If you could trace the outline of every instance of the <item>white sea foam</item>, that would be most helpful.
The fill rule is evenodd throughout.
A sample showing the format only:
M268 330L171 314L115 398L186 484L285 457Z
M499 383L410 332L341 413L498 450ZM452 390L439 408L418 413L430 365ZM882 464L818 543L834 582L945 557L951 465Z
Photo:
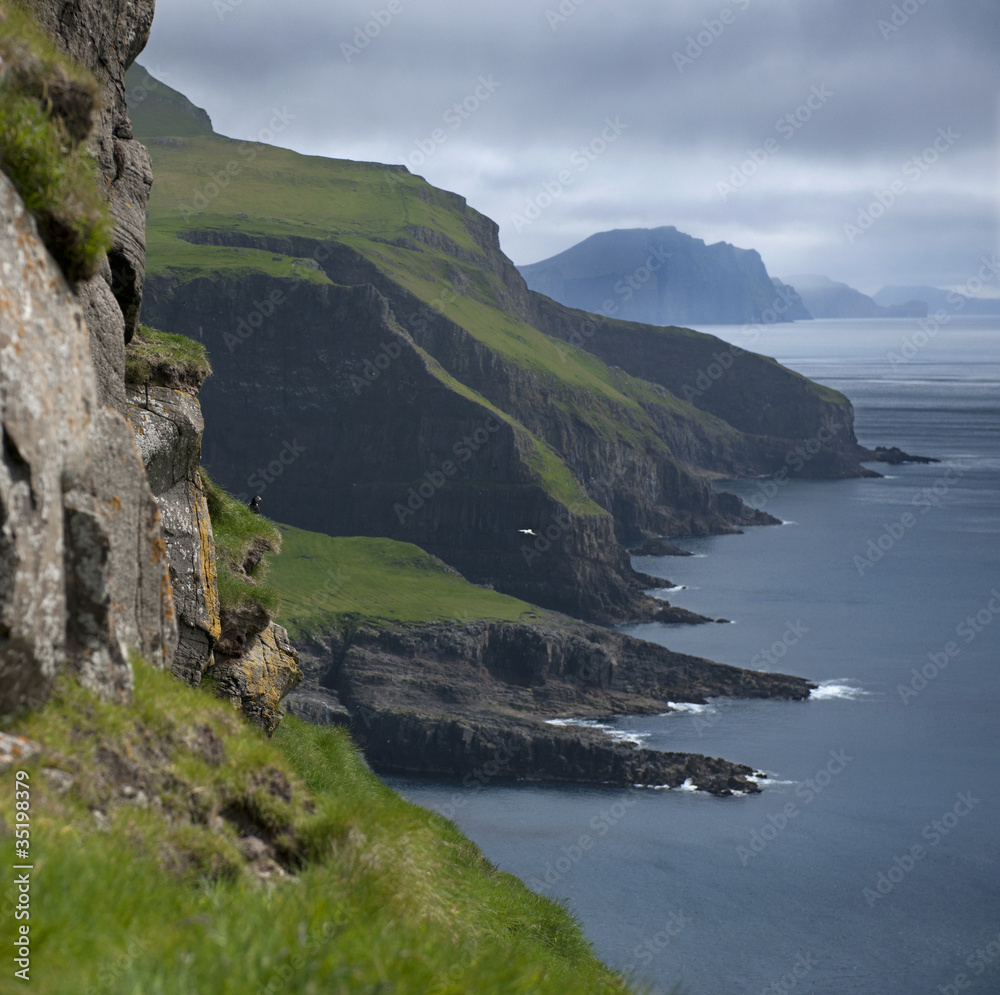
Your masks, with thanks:
M568 718L566 719L553 719L545 720L547 724L565 727L578 727L595 729L605 732L614 742L626 742L640 747L652 734L628 730L618 729L592 719L584 719Z
M688 713L694 713L715 712L716 708L709 704L701 704L682 702L668 702L667 705L670 711L660 714L667 715L677 712Z
M697 786L693 782L693 781L690 777L684 781L683 784L678 787L677 790L690 792L699 790Z
M796 525L799 523L798 522L791 520L782 520L781 523L783 526L792 525Z
M852 700L857 700L871 693L845 682L847 679L836 679L824 682L817 688L811 691L809 696L809 700L831 700L835 699Z

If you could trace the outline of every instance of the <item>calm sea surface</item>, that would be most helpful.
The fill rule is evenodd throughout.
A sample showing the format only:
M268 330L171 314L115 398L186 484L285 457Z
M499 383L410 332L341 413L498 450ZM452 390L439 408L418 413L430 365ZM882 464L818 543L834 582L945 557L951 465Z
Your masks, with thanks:
M822 687L807 703L715 701L699 709L649 718L621 717L611 724L652 748L695 751L748 763L768 774L762 795L721 799L690 791L545 788L492 784L477 790L440 782L391 779L404 796L451 816L497 865L566 903L582 923L600 956L661 992L704 993L997 993L1000 984L1000 319L954 317L928 337L913 320L819 321L768 328L752 343L739 327L702 328L745 348L752 348L846 394L854 402L858 440L939 458L940 464L886 468L880 480L720 483L788 523L732 536L680 541L695 557L635 559L637 568L684 587L669 596L672 603L735 623L688 627L645 624L626 629L637 636L722 662L801 675Z

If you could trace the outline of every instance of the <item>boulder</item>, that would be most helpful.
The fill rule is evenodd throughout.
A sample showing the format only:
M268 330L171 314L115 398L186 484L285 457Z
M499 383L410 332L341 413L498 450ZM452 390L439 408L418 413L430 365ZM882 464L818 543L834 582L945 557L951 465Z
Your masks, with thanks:
M237 657L219 656L210 671L219 695L230 700L248 719L262 727L270 736L282 720L279 705L283 697L300 683L303 676L298 664L298 654L289 642L286 629L271 622L264 630L249 637L244 654Z

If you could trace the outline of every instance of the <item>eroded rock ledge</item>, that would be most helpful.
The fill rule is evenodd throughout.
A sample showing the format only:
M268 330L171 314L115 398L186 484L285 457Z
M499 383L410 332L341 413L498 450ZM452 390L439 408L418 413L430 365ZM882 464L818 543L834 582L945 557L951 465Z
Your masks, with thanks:
M686 655L610 630L551 614L536 622L479 622L372 628L301 639L297 643L305 679L303 689L288 698L291 711L313 721L325 712L335 722L346 708L349 726L373 766L380 771L465 776L488 770L491 777L557 782L679 786L686 781L715 794L758 791L750 767L696 754L662 753L614 741L600 729L548 724L552 718L601 718L617 714L656 714L668 711L671 703L704 703L710 697L805 699L814 685L798 677L745 670ZM329 707L316 708L322 698Z

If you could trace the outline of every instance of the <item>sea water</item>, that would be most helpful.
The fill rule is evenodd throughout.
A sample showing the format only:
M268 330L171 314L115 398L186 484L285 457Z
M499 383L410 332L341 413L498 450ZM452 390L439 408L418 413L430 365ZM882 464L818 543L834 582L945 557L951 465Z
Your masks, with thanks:
M636 568L663 578L671 603L733 623L695 626L637 625L626 628L633 635L718 661L805 676L820 688L805 702L718 700L655 717L619 717L606 724L648 748L698 752L746 763L766 773L762 794L720 799L695 791L516 786L489 779L470 788L449 782L391 779L407 797L452 817L498 866L562 902L579 918L600 957L658 991L712 994L774 992L874 995L1000 991L1000 450L1000 320L954 316L936 326L907 319L805 322L767 328L751 343L745 329L714 326L701 329L765 354L847 395L855 405L858 441L938 458L939 464L878 467L882 480L733 480L718 484L786 522L733 536L678 540L694 557L634 559Z

